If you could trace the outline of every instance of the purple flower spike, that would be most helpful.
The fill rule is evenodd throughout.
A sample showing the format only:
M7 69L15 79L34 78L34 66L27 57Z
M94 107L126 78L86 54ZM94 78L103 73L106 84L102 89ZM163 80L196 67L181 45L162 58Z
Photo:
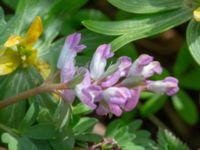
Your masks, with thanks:
M91 77L96 80L98 80L104 72L105 66L106 68L106 63L108 58L113 57L114 53L111 52L111 45L107 44L102 44L104 45L100 45L97 49L94 55L93 56L90 66Z
M159 81L150 81L150 80L146 82L146 86L147 90L160 94L164 94L165 93L170 96L175 94L177 93L179 89L178 84L178 80L176 78L172 77L167 77L163 80Z
M63 69L64 65L67 64L72 64L69 62L74 62L74 59L77 53L82 51L82 50L87 47L84 45L79 45L80 40L81 38L81 34L79 33L76 33L69 35L66 39L63 47L60 53L60 54L57 64L57 68L62 69Z

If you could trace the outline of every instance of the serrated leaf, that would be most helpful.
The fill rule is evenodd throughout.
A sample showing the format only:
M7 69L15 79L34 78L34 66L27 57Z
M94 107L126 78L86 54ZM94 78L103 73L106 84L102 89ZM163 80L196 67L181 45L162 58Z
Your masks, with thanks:
M160 12L164 11L171 10L185 6L184 5L184 0L175 0L177 1L171 0L159 0L161 1L155 0L108 0L108 2L112 4L114 6L118 8L127 12L134 13L153 13Z
M157 14L143 15L144 16L139 15L139 16L132 18L135 20L117 21L108 22L98 21L93 21L89 20L87 21L83 21L84 26L93 31L96 32L103 34L110 35L122 35L117 38L111 42L112 46L112 50L115 51L117 50L126 44L132 41L143 38L151 36L167 30L185 22L191 18L192 14L191 10L184 8L180 9L174 10L173 11L165 12Z
M124 150L133 150L131 149L143 150L147 149L152 150L155 148L155 144L150 138L150 134L149 132L145 130L141 130L140 127L142 123L141 120L137 120L133 121L130 123L126 123L121 120L122 119L118 119L113 121L108 125L106 132L106 137L110 137L114 138L117 142L118 145Z
M189 150L189 147L188 149L187 145L184 144L170 132L166 130L159 130L158 136L159 150Z
M198 120L198 113L197 108L195 104L191 98L187 93L182 90L180 91L174 96L172 98L173 105L176 110L182 119L189 124L195 124Z
M140 107L140 112L142 116L146 117L150 116L154 114L161 109L164 105L167 99L167 96L163 95L162 96L158 95L157 95L155 96L154 96L145 102L141 108Z
M187 32L186 37L188 46L191 54L197 63L200 64L200 50L199 52L200 46L200 26L199 22L197 22L193 19L192 19L189 24L187 28Z

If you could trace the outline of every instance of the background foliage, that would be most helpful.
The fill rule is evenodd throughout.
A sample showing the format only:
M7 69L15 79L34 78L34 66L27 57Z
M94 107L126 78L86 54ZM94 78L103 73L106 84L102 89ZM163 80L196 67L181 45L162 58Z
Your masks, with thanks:
M157 79L170 75L177 77L179 79L181 91L178 94L170 98L166 96L161 96L148 93L142 93L140 104L135 110L129 113L125 113L120 119L114 119L98 118L84 105L77 102L74 106L70 106L62 101L56 100L52 94L42 94L0 110L1 146L7 147L11 150L27 150L25 149L38 150L42 149L49 150L68 150L76 148L80 148L85 149L93 145L100 143L104 149L111 149L115 144L125 150L161 149L166 150L185 150L190 149L171 133L172 132L176 134L192 148L198 148L200 139L199 118L199 110L200 70L199 66L200 62L200 54L199 50L200 36L200 24L193 19L192 11L200 6L200 1L184 0L109 0L98 0L94 1L82 0L15 0L2 0L0 10L0 45L2 46L9 36L14 34L23 35L27 29L34 17L38 15L42 17L44 27L44 31L40 40L35 47L38 51L40 57L48 62L51 66L52 71L56 71L56 63L66 35L76 31L81 31L83 39L80 41L88 46L87 50L77 57L77 63L86 66L98 44L107 43L111 43L113 50L116 54L112 61L118 57L124 55L130 56L134 60L138 53L147 53L152 54L159 59L164 66L165 70L161 77L153 77ZM0 100L7 98L18 93L37 86L41 84L43 80L39 73L33 68L24 69L20 68L12 74L0 77ZM93 132L93 127L100 122L106 126L106 132L104 137ZM110 137L115 139L116 143L107 143L102 139ZM170 132L163 129L163 124L171 130ZM157 128L155 124L162 128L157 132ZM135 119L140 117L144 123L140 120Z

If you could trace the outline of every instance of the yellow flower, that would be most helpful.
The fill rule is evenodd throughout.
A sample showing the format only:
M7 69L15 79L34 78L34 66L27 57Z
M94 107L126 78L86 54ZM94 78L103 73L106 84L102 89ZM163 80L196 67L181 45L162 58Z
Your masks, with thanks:
M193 11L193 15L194 19L198 22L200 22L200 7L198 8Z
M17 68L20 67L24 67L22 68L28 67L32 65L36 67L41 73L45 78L50 72L50 68L49 64L46 63L38 58L37 50L33 48L34 43L35 44L42 32L42 23L41 19L38 15L32 23L27 32L25 36L13 35L11 35L5 43L3 48L0 51L0 75L4 75L8 74L12 72Z

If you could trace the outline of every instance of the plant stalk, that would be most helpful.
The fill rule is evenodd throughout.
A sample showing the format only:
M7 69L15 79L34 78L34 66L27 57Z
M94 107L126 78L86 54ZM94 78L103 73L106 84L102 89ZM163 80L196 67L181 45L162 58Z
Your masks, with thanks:
M63 90L68 88L66 83L61 83L59 84L44 84L40 86L34 88L23 92L18 94L15 96L10 97L0 101L0 108L4 108L15 103L20 101L23 100L27 99L29 97L37 95L42 93L53 92L57 90Z

